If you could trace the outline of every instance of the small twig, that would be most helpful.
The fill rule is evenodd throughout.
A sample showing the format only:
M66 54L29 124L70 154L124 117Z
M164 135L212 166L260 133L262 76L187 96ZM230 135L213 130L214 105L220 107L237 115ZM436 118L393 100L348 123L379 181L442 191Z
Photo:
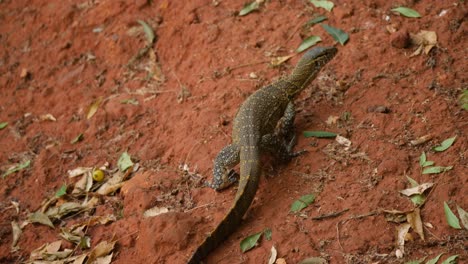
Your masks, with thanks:
M374 212L370 212L365 214L353 216L346 220L345 221L345 222L349 220L355 219L359 219L364 218L369 216L373 216L379 214L379 212L375 211Z
M340 222L339 221L336 225L337 239L339 245L342 251L344 251L344 249L340 241L340 237L339 226Z
M316 217L310 218L313 220L322 220L326 218L330 218L338 216L350 210L349 209L348 207L347 209L341 210L343 211L333 212L328 214L324 214Z
M340 223L344 223L343 224L350 220L365 218L366 217L376 215L380 213L376 211L372 212L370 212L365 214L353 216L345 220L341 221L340 221L336 224L337 240L340 247L343 251L345 251L344 250L341 244L340 239L339 227Z
M202 205L189 209L184 211L184 213L187 213L200 208L207 207L214 204L215 203L210 203Z

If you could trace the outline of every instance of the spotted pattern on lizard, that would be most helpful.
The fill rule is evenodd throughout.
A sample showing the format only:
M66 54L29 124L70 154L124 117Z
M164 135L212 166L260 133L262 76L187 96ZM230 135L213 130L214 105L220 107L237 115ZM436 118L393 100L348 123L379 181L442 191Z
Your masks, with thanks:
M252 202L258 187L260 171L260 154L266 152L270 153L282 160L287 161L298 154L291 151L295 143L293 123L295 116L295 110L293 102L294 97L306 87L317 75L324 65L330 61L337 53L337 49L333 47L316 47L305 53L290 75L260 89L247 98L240 108L234 119L232 137L232 143L221 150L215 160L213 170L214 177L212 183L206 184L216 190L224 189L236 181L238 176L231 168L240 163L240 172L239 185L233 204L224 218L216 228L204 240L189 259L188 264L198 264L239 226L243 216Z

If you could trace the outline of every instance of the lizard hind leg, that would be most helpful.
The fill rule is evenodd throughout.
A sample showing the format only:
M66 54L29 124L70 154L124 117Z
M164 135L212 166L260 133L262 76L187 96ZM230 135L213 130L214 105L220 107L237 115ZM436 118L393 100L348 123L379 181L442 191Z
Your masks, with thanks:
M237 165L240 161L240 148L235 144L230 144L222 149L218 154L214 161L213 172L213 181L210 183L206 181L205 185L218 191L227 188L238 180L239 176L232 168Z

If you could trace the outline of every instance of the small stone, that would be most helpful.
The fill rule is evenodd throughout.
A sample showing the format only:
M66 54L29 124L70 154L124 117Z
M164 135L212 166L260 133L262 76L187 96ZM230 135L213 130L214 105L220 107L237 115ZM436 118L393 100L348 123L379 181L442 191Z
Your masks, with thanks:
M367 109L368 112L385 113L390 113L391 111L388 107L384 106L376 105L378 106L372 106Z
M408 31L406 30L402 30L392 34L391 45L396 48L402 49L407 48L411 45L411 39Z
M20 75L21 76L19 77L24 79L28 77L30 73L29 72L26 68L23 68L21 71Z

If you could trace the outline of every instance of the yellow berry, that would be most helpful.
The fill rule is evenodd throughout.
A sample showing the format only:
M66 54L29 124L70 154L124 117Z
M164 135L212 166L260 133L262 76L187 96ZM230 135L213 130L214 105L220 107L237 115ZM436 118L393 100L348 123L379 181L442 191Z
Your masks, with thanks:
M103 181L104 177L104 172L102 171L103 170L98 169L94 170L92 176L93 180L98 181L96 182L100 182Z

